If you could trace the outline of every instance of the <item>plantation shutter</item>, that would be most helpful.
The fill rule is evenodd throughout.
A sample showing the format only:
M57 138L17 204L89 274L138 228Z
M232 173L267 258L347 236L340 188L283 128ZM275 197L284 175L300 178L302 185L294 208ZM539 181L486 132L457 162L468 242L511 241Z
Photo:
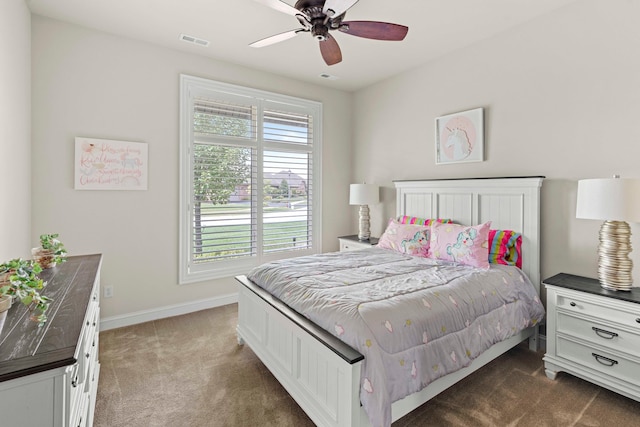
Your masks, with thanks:
M313 121L310 115L278 111L266 110L263 117L264 153L264 197L265 205L283 208L265 213L263 232L263 248L265 252L278 252L310 248L312 244L313 220L312 210L313 178L312 169L313 137Z
M195 98L193 128L194 132L193 155L193 227L192 258L195 263L203 263L231 258L255 255L257 246L255 237L257 226L255 211L256 198L251 196L251 189L255 179L256 137L256 107L251 105L241 105L209 99ZM224 209L235 202L238 209Z
M314 128L319 117L317 106L310 108L304 102L300 104L253 96L241 92L197 90L189 93L187 105L189 109L188 126L183 135L188 136L188 163L183 163L189 171L188 179L189 189L188 224L185 229L187 256L181 265L181 283L196 281L195 276L206 278L246 272L247 267L273 259L310 253L316 250L315 242L314 213L318 210L314 203L314 179L317 143Z

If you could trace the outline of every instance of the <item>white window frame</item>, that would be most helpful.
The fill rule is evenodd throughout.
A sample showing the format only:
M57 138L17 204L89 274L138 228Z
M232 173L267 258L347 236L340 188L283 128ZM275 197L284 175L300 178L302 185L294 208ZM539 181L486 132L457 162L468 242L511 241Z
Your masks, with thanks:
M215 81L182 74L180 78L180 162L179 243L179 284L186 284L227 277L246 273L255 266L269 261L321 252L322 221L321 210L322 191L321 187L322 177L321 159L322 147L322 104L318 102ZM312 163L313 194L312 203L312 245L310 249L270 254L263 254L261 233L258 233L258 247L256 256L198 264L193 263L192 258L191 243L193 239L192 209L193 205L193 166L192 149L194 141L193 128L193 99L196 94L206 95L213 99L226 93L231 98L247 97L258 103L281 104L292 111L303 111L314 116ZM262 138L262 129L258 129L258 188L263 189L262 155L263 151ZM262 209L258 209L257 218L258 229L262 228ZM257 205L262 207L263 199L261 189L257 198Z

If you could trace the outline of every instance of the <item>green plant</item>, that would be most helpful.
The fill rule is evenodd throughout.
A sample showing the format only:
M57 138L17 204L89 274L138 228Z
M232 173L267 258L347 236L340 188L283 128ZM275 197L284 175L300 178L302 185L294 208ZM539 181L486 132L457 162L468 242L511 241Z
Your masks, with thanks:
M59 264L66 261L66 257L67 253L65 248L62 242L58 238L60 234L43 234L39 236L42 249L51 253L51 259L47 260L51 263Z
M42 271L42 267L36 262L32 260L24 260L20 258L15 258L0 265L0 296L6 295L16 298L32 312L32 319L39 322L41 324L47 321L46 313L49 305L50 299L38 292L44 288L46 284L38 275Z

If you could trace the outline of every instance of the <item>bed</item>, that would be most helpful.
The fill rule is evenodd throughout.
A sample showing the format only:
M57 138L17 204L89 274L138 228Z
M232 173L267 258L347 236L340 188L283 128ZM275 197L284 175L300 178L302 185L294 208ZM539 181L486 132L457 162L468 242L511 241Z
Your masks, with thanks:
M336 337L342 331L332 330L331 334L306 317L301 315L245 276L238 276L239 288L238 342L249 346L315 423L322 426L369 426L371 422L361 403L360 393L367 378L361 376L373 359L365 359L363 347L359 351ZM450 218L459 224L476 225L492 220L492 228L514 230L522 234L522 270L530 280L538 296L540 279L539 266L540 191L543 177L520 177L516 178L402 181L394 181L397 197L396 214L432 218ZM424 388L393 402L390 408L390 420L395 421L519 343L528 339L530 349L537 350L537 327L531 326L495 343L474 357L466 366L433 380ZM373 424L388 425L389 421L379 422L373 417Z

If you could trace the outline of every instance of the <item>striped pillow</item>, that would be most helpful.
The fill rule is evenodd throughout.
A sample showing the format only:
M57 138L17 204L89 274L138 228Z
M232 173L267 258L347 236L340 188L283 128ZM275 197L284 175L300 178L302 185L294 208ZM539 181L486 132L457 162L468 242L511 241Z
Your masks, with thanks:
M398 222L401 224L411 224L418 225L429 226L433 223L450 223L453 221L450 219L427 219L418 217L408 216L406 215L398 217Z
M522 269L522 256L521 252L522 236L521 234L510 230L489 230L489 262L496 264L511 265Z

